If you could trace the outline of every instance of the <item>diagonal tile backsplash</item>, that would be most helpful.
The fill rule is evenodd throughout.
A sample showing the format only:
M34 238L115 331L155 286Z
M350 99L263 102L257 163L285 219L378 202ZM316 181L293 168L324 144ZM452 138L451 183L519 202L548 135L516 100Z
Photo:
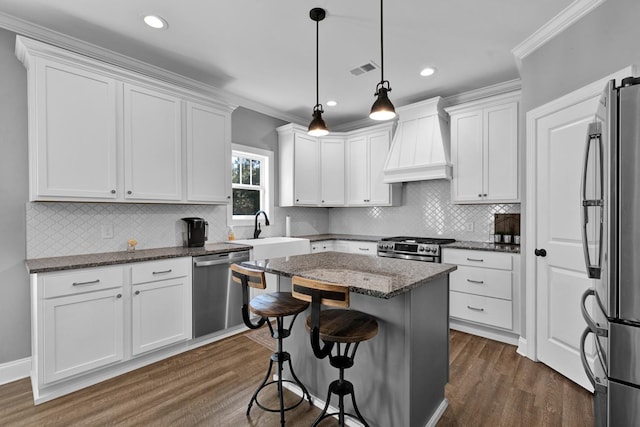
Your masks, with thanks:
M34 202L26 205L27 239L27 258L35 258L118 251L126 250L126 241L131 238L138 240L138 249L177 246L182 246L183 223L179 218L191 216L204 217L209 223L209 242L227 241L226 206L195 205L77 203L50 203ZM468 205L451 205L450 200L450 182L445 180L406 183L402 186L403 205L398 207L340 208L275 208L270 227L264 227L263 236L280 236L285 234L285 216L291 216L292 236L334 233L386 236L405 235L421 237L451 237L458 240L491 241L495 213L519 213L520 204ZM254 226L233 228L238 239L251 237ZM102 238L103 227L113 231L113 238ZM467 231L467 224L473 224L473 231Z
M419 237L444 237L472 241L491 241L495 213L520 213L520 204L451 205L450 180L432 180L406 183L402 187L402 206L392 207L336 208L330 210L330 232L370 235L392 236L405 235ZM467 230L467 224L472 224L473 231Z

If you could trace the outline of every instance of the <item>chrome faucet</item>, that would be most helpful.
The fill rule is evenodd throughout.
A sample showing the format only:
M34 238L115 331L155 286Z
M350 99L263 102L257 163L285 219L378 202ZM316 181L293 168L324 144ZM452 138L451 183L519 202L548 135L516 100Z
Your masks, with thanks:
M261 210L260 210L255 214L254 231L254 239L258 238L261 232L260 223L258 222L258 218L260 214L263 214L265 219L265 226L269 226L270 225L269 220L265 211Z

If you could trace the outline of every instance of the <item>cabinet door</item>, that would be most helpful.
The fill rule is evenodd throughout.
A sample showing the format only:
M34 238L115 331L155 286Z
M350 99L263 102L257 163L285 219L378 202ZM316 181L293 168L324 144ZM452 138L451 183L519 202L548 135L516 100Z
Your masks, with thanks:
M124 94L125 180L125 198L133 200L161 200L180 201L182 197L181 136L181 101L176 97L160 92L125 84Z
M518 145L517 122L517 102L485 109L484 113L485 131L485 164L484 179L485 187L484 192L486 201L502 202L507 201L517 201L518 197Z
M319 204L320 197L320 182L319 178L320 168L320 163L318 159L319 152L317 139L301 134L296 133L294 144L294 165L295 169L294 174L295 200L295 205L315 205Z
M345 159L344 139L337 138L333 139L320 139L321 166L321 204L327 206L343 206L345 203Z
M358 254L369 255L377 255L377 242L353 241L349 241L349 252Z
M465 202L478 202L483 200L483 189L483 117L482 110L451 116L452 160L453 165L452 188L452 201Z
M364 136L347 139L347 163L349 167L347 171L347 205L366 205L369 198L369 191L368 148L367 138Z
M390 135L388 131L374 133L368 137L369 165L369 184L370 188L369 193L368 204L375 205L388 205L390 202L390 185L383 182L384 178L383 171L390 145Z
M123 360L123 307L122 288L112 289L44 300L44 332L43 343L44 383L49 383L113 363Z
M193 202L229 203L231 188L231 153L230 130L230 114L209 107L191 102L186 102L187 118L186 124L187 128L187 200Z
M133 286L132 305L132 355L136 355L174 343L191 338L191 284L187 277L160 281Z
M38 60L35 81L34 102L29 102L29 119L36 136L30 140L30 200L81 199L113 199L117 197L116 184L117 129L116 124L116 81L103 75L53 62Z

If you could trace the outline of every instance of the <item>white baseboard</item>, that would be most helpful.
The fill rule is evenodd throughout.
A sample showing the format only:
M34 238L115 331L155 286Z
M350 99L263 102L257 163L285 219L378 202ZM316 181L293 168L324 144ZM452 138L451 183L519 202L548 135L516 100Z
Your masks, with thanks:
M445 397L428 422L425 427L435 427L442 416L446 410L448 406L448 401Z
M520 337L518 343L517 353L524 357L528 357L528 353L527 342L526 338Z
M30 376L31 366L31 357L21 359L5 363L0 365L0 385L6 384L20 379L26 378Z

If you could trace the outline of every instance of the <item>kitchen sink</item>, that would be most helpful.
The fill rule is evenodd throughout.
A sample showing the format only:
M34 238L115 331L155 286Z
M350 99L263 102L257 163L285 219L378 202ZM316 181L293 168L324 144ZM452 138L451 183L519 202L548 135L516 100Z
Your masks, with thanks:
M309 239L290 237L264 237L266 238L236 240L232 243L244 244L253 246L251 259L256 260L289 256L294 255L306 254L310 253L310 243Z

